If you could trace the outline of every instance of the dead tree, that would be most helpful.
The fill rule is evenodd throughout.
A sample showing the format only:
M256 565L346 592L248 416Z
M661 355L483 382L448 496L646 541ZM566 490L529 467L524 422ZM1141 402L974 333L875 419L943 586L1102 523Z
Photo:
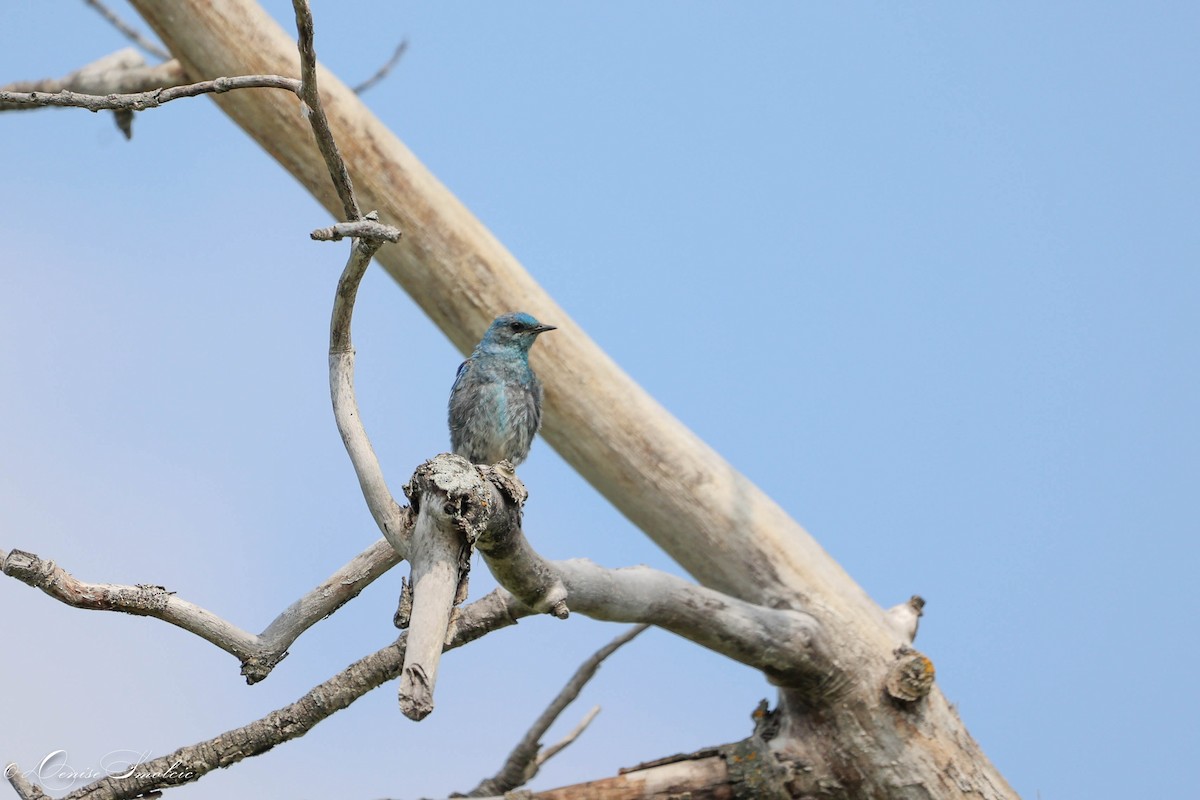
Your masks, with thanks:
M542 290L503 247L334 76L316 66L308 4L295 0L300 47L251 0L132 0L174 59L153 69L121 59L75 73L52 87L10 86L0 93L0 110L60 104L129 113L205 92L342 221L313 238L352 238L351 255L336 292L330 342L330 382L336 421L383 539L287 609L260 635L248 633L159 587L83 584L50 562L23 551L0 552L4 572L73 605L154 616L192 631L237 657L249 682L264 679L296 638L402 559L411 562L412 581L397 618L407 630L396 643L359 661L284 709L207 742L184 747L161 759L170 772L144 765L148 777L107 777L67 796L95 798L135 797L192 780L299 735L383 682L399 678L401 709L416 720L432 711L439 655L527 615L580 613L599 619L657 625L760 670L780 690L775 710L759 709L753 736L710 751L652 762L595 783L537 793L536 797L689 797L1014 798L1015 793L985 757L934 684L933 664L911 646L922 604L919 597L886 612L874 603L798 524L632 382ZM556 323L562 332L540 346L537 368L546 386L545 437L566 460L695 578L699 586L646 568L607 570L583 560L548 562L531 547L520 529L525 487L506 465L480 466L443 454L419 466L405 487L408 505L393 499L355 408L350 321L358 280L375 257L464 352L496 312L518 307ZM504 791L523 782L539 762L535 733L481 792ZM462 608L471 548L478 550L503 588ZM7 777L23 798L45 796L12 767ZM130 74L129 95L97 96L88 87L121 85L122 70ZM151 78L163 88L146 91Z

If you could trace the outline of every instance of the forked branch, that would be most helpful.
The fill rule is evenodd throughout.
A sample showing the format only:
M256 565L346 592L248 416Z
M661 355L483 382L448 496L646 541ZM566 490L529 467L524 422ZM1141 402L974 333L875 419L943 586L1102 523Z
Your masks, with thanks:
M776 683L826 701L846 686L846 672L828 657L817 621L808 614L784 608L775 609L752 604L644 566L607 570L587 560L547 561L532 548L520 528L520 506L525 491L515 476L493 467L477 467L458 456L443 454L418 467L409 489L414 505L436 517L439 525L452 530L464 525L481 529L475 543L497 581L530 608L545 612L568 608L597 620L653 624L759 670ZM441 476L437 483L428 479L429 475Z
M124 800L195 781L212 771L265 752L282 743L302 736L327 717L346 707L371 690L400 675L408 637L403 634L396 642L356 662L337 675L315 687L295 702L271 713L261 719L208 740L180 748L168 755L141 763L134 773L126 777L106 777L65 795L64 800ZM463 609L452 640L446 645L446 649L458 648L492 631L512 625L521 617L534 613L502 589L498 589ZM40 789L36 795L20 794L30 783L17 765L9 764L5 776L22 797L40 797Z
M332 614L401 560L389 542L379 540L278 615L261 634L254 635L160 586L142 584L134 586L90 583L79 580L53 562L23 551L0 552L0 571L73 607L91 610L113 611L157 618L199 636L239 659L247 682L252 684L264 679L287 654L288 647L305 631L320 620Z
M483 797L503 794L526 784L535 777L542 764L575 740L600 711L598 706L590 710L581 723L562 740L546 748L541 746L541 738L562 713L577 697L587 683L596 673L601 663L618 649L646 630L650 626L642 624L625 631L586 660L514 748L497 774L482 781L465 796L472 797Z

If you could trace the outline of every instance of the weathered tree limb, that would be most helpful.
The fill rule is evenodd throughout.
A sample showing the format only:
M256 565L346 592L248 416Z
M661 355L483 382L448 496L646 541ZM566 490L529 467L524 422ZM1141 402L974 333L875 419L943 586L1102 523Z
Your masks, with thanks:
M195 781L217 768L226 767L303 735L323 719L348 706L363 695L400 674L408 637L403 634L396 642L354 663L337 675L315 687L295 702L270 713L266 717L203 742L181 748L168 755L139 764L136 773L127 777L106 777L65 795L63 800L122 800ZM498 589L463 609L452 640L445 649L460 647L490 632L515 624L518 619L533 613L505 591ZM13 788L29 782L16 764L9 764L5 774Z
M501 769L493 776L482 781L464 796L477 797L503 794L526 784L535 776L543 763L574 741L600 710L598 706L593 708L579 725L561 741L547 748L541 748L541 738L562 713L577 697L587 683L595 674L602 662L618 649L646 630L650 626L644 624L633 627L621 634L587 659L512 750Z
M433 711L433 696L440 658L450 621L450 616L461 579L461 554L470 547L461 532L439 526L427 506L422 506L418 514L408 558L411 562L412 605L408 628L408 644L398 690L399 708L408 718L419 721Z
M740 742L669 757L621 770L618 776L541 791L521 791L483 797L479 800L653 800L740 800L783 800L796 797L803 800L846 797L831 786L811 787L803 780L792 780L793 772L785 767L767 742L753 736ZM795 770L803 776L803 769L799 767Z
M0 571L73 607L91 610L113 611L157 618L199 636L239 659L242 664L242 673L250 684L260 681L286 656L288 647L305 631L355 597L368 585L398 563L400 558L388 541L379 540L286 609L259 636L249 633L207 610L185 600L161 586L101 584L80 581L53 562L23 551L0 552Z
M168 60L172 57L157 44L147 38L136 29L124 21L114 12L99 0L83 0L86 4L95 10L107 21L123 35L136 45L152 55L164 61Z
M777 683L806 691L815 700L845 688L846 671L831 660L823 640L828 637L811 615L787 608L775 609L749 603L644 566L607 570L585 559L550 562L539 556L528 543L519 527L521 492L514 491L515 476L498 473L495 468L478 467L453 454L442 454L418 467L407 490L414 506L431 516L443 530L455 531L464 527L479 531L476 545L499 583L531 609L547 610L546 587L574 611L605 621L653 624L761 671Z

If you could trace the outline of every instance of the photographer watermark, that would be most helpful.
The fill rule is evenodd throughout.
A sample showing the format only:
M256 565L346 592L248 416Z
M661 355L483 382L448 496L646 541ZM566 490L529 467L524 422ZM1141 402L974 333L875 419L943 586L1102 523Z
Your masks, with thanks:
M197 777L196 772L176 762L159 769L151 769L147 766L151 756L150 751L114 750L101 757L97 767L81 767L72 766L66 750L56 750L46 755L37 766L23 773L28 780L35 780L48 790L59 790L70 789L81 784L106 778L123 779L130 778L164 780L173 783L187 782ZM9 765L4 776L9 777L16 765Z

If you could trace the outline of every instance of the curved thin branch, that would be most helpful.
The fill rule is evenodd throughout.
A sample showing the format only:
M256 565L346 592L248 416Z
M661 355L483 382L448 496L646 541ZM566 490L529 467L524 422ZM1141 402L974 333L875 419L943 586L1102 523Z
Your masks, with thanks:
M337 286L330 323L329 374L331 398L336 424L354 468L369 509L381 532L401 556L407 556L411 527L407 523L410 517L392 496L359 414L354 387L355 356L351 338L351 323L357 290L374 254L384 242L357 239Z
M143 50L164 61L171 59L171 54L154 42L150 40L130 25L126 23L114 12L98 0L84 0L84 2L95 10L123 35Z
M468 793L467 797L482 797L503 794L527 783L535 777L541 765L575 740L600 711L599 706L593 708L578 726L559 742L547 748L541 748L541 738L569 704L573 702L597 671L602 662L618 649L646 630L650 626L644 624L635 626L624 632L584 661L576 672L514 748L497 774L482 781Z
M262 680L287 653L287 649L301 634L318 621L332 614L377 578L399 562L400 558L388 542L379 540L285 610L258 636L245 631L211 612L183 599L161 586L102 584L82 582L54 563L23 551L0 552L0 571L73 607L91 610L113 611L157 618L197 635L242 661L242 673L251 684Z
M173 60L154 66L148 66L143 57L132 48L125 48L101 58L61 78L50 78L33 81L19 81L0 87L0 95L21 98L31 95L41 97L43 93L53 94L65 91L89 95L101 95L144 92L184 84L186 77L180 64ZM0 111L34 109L52 104L19 99L0 102Z
M298 80L277 75L247 75L232 77L226 77L190 84L173 86L141 92L122 94L94 95L65 90L52 94L41 92L0 91L0 109L44 107L50 106L83 108L91 111L112 110L124 110L139 111L157 107L174 100L210 93L223 93L239 89L260 88L282 89L298 94L300 85Z
M67 794L63 800L124 800L155 791L196 781L209 772L265 752L282 743L302 736L327 717L351 704L366 693L399 675L408 636L403 634L396 642L359 660L289 705L272 712L261 719L203 742L181 748L168 755L138 764L138 771L126 777L109 776ZM455 634L445 649L457 648L496 630L515 624L518 619L533 613L502 589L498 589L463 609ZM5 775L15 788L28 778L14 765L9 765Z

